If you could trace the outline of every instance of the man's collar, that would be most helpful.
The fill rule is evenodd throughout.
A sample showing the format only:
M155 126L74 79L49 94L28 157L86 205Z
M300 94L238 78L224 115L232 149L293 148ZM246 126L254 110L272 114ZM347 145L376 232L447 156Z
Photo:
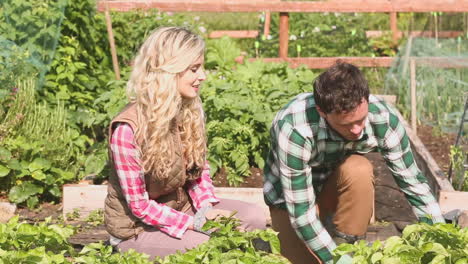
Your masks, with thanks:
M324 117L320 116L319 123L319 127L317 135L317 140L321 140L330 139L334 141L339 141L350 142L337 133L328 123ZM369 119L367 116L365 126L362 133L362 137L354 142L360 142L365 141L369 138L369 134L371 134L372 130Z

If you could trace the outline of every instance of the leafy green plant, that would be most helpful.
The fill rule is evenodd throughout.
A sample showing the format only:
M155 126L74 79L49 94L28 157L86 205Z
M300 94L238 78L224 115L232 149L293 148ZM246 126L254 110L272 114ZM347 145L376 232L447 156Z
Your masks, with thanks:
M92 243L87 245L81 250L76 258L74 258L72 263L81 263L85 264L89 263L102 264L118 264L122 263L135 264L150 264L155 262L150 261L146 254L139 253L131 249L124 253L114 254L112 247L101 243Z
M38 223L33 225L19 222L19 217L15 216L5 224L0 224L0 231L2 235L0 237L0 263L9 263L13 264L20 263L69 263L63 254L70 254L73 250L72 246L67 243L67 239L75 233L73 227L66 227L49 223L52 219L48 218L45 222Z
M155 258L160 264L195 263L205 264L210 263L266 263L271 264L280 263L284 264L290 262L280 255L280 249L279 240L277 237L277 233L270 229L264 230L258 230L247 232L238 230L239 224L239 220L233 217L222 217L216 221L208 221L203 228L205 230L215 230L208 241L184 253L178 253L167 256L163 259ZM259 239L268 245L267 247L271 253L263 250L258 250L256 244Z
M64 17L63 11L67 2L66 0L51 1L51 0L32 1L28 0L7 0L2 2L0 9L0 29L3 37L21 47L28 52L31 57L35 60L40 68L41 75L45 73L50 62L53 58L60 30L61 23Z
M104 223L104 213L102 209L98 209L90 212L90 214L86 217L85 222L90 225L95 227Z
M59 264L83 263L110 264L118 264L122 263L135 264L145 264L154 263L149 260L148 256L131 250L124 253L115 254L111 246L100 243L92 243L84 247L80 252L76 252L72 245L67 240L76 232L76 228L52 223L51 218L47 218L44 222L30 224L19 221L19 217L15 215L8 223L0 224L0 264L46 263Z
M209 159L213 174L222 169L227 173L227 178L230 185L239 185L249 173L249 168L253 166L263 168L265 158L268 150L269 138L269 130L274 114L293 97L301 92L312 91L312 82L316 74L306 68L291 69L285 64L273 64L256 61L232 66L220 67L210 73L201 91L207 118L207 126L209 154ZM230 56L211 55L210 52L218 52L209 46L207 56L214 65L229 65L222 60L231 60ZM217 43L224 43L230 39L224 39ZM233 44L222 44L227 47Z
M433 263L450 263L459 264L468 263L468 228L461 228L452 224L445 224L439 223L434 225L430 225L425 223L420 223L408 226L403 230L402 237L393 236L383 242L377 241L368 246L364 239L353 244L341 244L333 252L335 261L345 254L353 254L353 263L361 264L368 263L396 263L407 264L420 263L424 264Z
M39 202L39 198L51 200L58 199L61 195L61 186L75 177L74 173L69 171L78 152L85 150L76 143L77 133L66 125L66 112L60 102L55 108L51 108L46 104L37 104L35 92L35 79L30 79L19 83L18 90L0 126L2 142L0 146L0 175L1 189L9 192L9 198L12 202L19 203L26 202L29 207L33 207Z
M360 14L322 13L291 13L289 16L289 34L288 57L298 57L297 45L301 45L300 54L301 57L322 57L345 56L370 56L374 53L365 35L368 19ZM259 54L263 57L277 57L279 46L279 19L278 14L272 14L271 25L271 35L266 38L259 37L260 47ZM249 55L254 57L253 50L249 50Z

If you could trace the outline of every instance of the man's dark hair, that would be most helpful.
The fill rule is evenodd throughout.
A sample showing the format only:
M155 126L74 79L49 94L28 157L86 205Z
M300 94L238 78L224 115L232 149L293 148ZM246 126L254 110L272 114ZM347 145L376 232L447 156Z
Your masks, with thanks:
M369 96L369 90L367 82L362 73L357 67L351 64L339 61L326 71L320 74L315 80L313 85L314 89L313 93L316 105L320 107L321 111L327 114L332 112L339 113L345 113L354 110L357 106L361 104L363 98L368 102Z

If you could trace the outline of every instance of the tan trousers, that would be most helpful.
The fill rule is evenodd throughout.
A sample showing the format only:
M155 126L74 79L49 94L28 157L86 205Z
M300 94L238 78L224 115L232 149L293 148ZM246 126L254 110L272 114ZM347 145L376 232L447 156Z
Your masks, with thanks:
M327 180L322 190L317 196L317 210L323 224L327 217L331 217L337 231L349 235L364 236L373 211L374 187L373 165L362 155L351 155L342 163L338 167ZM270 212L272 220L272 228L279 233L279 239L281 243L281 253L294 264L299 264L322 263L319 259L305 244L297 235L291 225L288 212L285 210L274 207L270 207Z

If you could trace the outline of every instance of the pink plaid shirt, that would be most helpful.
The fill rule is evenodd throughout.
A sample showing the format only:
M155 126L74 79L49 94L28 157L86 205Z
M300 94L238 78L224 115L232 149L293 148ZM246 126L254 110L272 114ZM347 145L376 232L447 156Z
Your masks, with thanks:
M111 140L111 149L118 177L123 194L133 214L145 224L153 226L158 226L161 230L169 235L180 239L187 229L193 222L193 217L185 213L175 210L164 204L161 204L149 198L146 188L143 170L140 165L140 157L134 142L134 134L130 126L125 123L119 123L112 135ZM206 161L201 177L191 183L189 187L188 192L193 201L194 208L198 209L209 203L217 203L219 201L214 194L214 188L209 173L209 166Z

